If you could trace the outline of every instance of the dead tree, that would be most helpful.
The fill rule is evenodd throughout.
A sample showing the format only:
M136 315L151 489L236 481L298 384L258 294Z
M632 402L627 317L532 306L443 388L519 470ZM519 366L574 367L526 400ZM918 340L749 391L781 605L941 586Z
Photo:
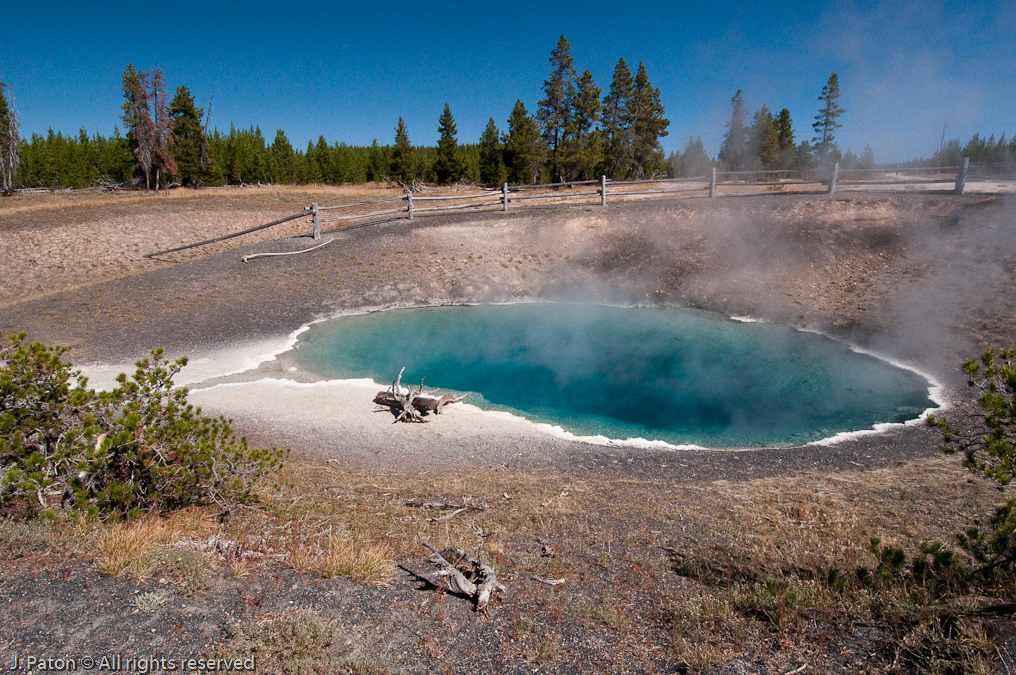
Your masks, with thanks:
M155 126L153 122L149 103L148 72L138 72L134 69L133 64L129 62L122 79L122 84L125 101L123 105L123 121L134 146L133 151L139 167L145 175L146 183L146 190L150 188L150 178L155 140Z
M202 131L201 139L200 154L198 164L199 171L198 186L200 188L205 174L206 174L209 167L209 162L207 154L208 140L208 129L210 122L212 113L214 98L212 94L209 101L208 109Z
M168 148L172 142L175 123L168 111L168 101L161 69L156 67L152 72L151 87L152 115L152 163L155 169L155 188L157 192L160 187L160 175L163 170L169 175L176 175L178 171L175 161L170 154Z
M8 86L0 81L0 194L11 195L14 189L15 181L20 162L19 138L18 125L12 101L8 102L3 90Z
M423 380L415 392L410 388L401 386L401 378L406 368L402 367L398 376L389 389L377 393L374 399L376 404L388 407L397 415L395 421L418 422L425 422L422 416L429 413L440 414L445 405L463 400L467 395L457 396L449 394L437 397L422 392Z

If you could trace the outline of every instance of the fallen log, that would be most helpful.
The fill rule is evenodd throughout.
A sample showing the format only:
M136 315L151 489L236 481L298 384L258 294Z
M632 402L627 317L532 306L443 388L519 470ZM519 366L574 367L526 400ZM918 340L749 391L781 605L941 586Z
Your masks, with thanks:
M396 415L396 421L417 422L425 422L422 415L430 413L440 414L444 406L463 400L467 395L457 396L448 394L438 397L422 392L423 380L415 393L411 388L401 386L401 378L406 367L402 367L397 378L389 389L377 393L374 399L374 403L390 408Z
M451 394L446 394L440 397L435 397L429 394L417 394L412 405L417 411L430 413L441 414L443 408L450 403L458 402L464 399L467 395L455 396ZM401 405L397 397L389 390L385 390L377 393L374 400L375 404L391 407L395 407Z

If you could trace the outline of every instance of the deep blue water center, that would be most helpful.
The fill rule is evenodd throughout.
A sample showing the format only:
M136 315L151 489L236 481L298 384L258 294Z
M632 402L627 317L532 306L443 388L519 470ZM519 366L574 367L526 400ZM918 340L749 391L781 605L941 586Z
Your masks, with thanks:
M389 384L404 365L403 385L416 385L425 377L425 389L471 392L467 401L484 408L513 412L532 420L558 425L578 435L601 435L616 439L641 438L710 447L743 447L808 443L840 432L869 429L876 423L912 420L933 405L925 378L871 356L854 352L838 341L776 324L735 322L706 312L571 304L533 303L505 305L456 306L385 311L344 317L317 324L300 336L294 355L302 367L329 378L369 378Z

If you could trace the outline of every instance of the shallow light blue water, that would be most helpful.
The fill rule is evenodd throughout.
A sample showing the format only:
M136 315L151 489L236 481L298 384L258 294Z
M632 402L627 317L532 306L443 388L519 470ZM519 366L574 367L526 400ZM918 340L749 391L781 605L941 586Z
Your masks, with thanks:
M535 421L551 423L579 435L602 435L616 439L639 438L712 447L742 447L806 443L846 431L866 429L879 422L906 422L934 405L928 395L928 382L919 375L870 356L851 351L846 345L825 337L771 324L734 322L706 312L589 305L536 303L529 304L461 306L398 310L344 317L314 325L299 337L294 354L301 367L329 378L369 378L389 384L404 365L403 385L416 385L425 376L425 389L472 392L466 401L488 409L510 411Z

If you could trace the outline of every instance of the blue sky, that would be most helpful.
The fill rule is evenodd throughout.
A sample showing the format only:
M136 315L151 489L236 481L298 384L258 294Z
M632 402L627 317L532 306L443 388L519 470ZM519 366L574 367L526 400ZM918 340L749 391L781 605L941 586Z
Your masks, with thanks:
M919 1L866 3L772 2L571 3L563 2L468 3L457 0L433 4L362 0L355 2L208 2L142 3L111 0L98 7L60 1L41 4L17 2L5 10L5 25L0 34L0 80L8 82L25 136L52 129L74 133L81 127L107 136L120 121L120 76L129 61L142 71L161 66L170 92L181 83L190 87L202 108L214 94L213 125L221 129L259 125L269 142L280 127L298 148L319 137L351 144L392 143L398 116L404 117L414 144L435 143L439 116L447 100L457 121L459 142L475 142L491 116L502 130L517 97L534 111L550 67L548 58L561 33L567 35L578 72L588 68L605 91L619 57L635 68L642 61L654 86L659 88L671 123L664 150L682 149L691 135L700 136L711 156L719 149L734 92L740 88L752 112L765 103L774 111L789 107L798 138L811 138L817 98L830 73L838 72L845 110L837 142L860 153L868 142L880 163L931 155L938 147L946 123L946 138L968 139L974 132L1016 134L1016 2Z

